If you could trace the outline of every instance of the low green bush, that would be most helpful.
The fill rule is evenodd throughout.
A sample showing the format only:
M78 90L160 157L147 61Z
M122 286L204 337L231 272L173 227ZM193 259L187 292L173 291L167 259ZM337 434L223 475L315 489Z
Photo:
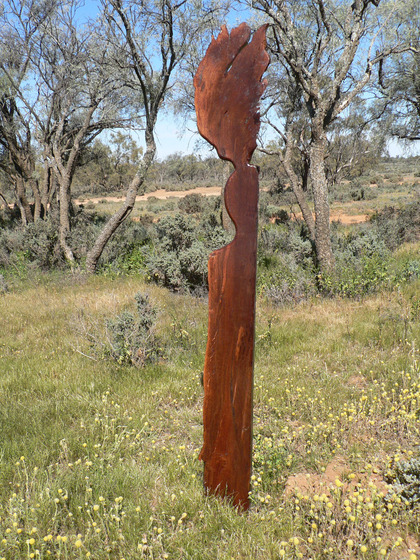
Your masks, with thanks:
M203 209L203 198L204 198L201 194L194 193L186 195L185 197L179 199L178 206L179 210L188 214L195 214L200 213Z
M297 223L290 222L286 223L264 226L260 231L258 255L258 272L257 285L259 293L277 306L286 305L299 302L315 294L316 288L312 245L306 237L305 232Z
M64 260L60 249L58 245L58 223L54 218L50 218L44 221L39 221L31 223L24 227L19 225L6 229L0 230L0 267L13 269L25 263L30 263L43 270L62 267L64 263Z
M151 280L174 291L193 291L207 289L207 265L210 252L225 245L229 240L227 234L218 223L214 214L210 214L205 221L199 225L195 219L182 214L177 214L170 216L164 216L155 227L155 243L145 251L145 266Z
M382 237L387 246L390 250L394 250L402 244L406 242L412 242L420 240L420 195L415 200L407 204L400 208L394 207L386 207L371 218L371 223L376 229L379 236Z
M336 262L335 266L331 271L318 273L318 287L322 294L332 297L337 296L358 298L376 292L390 282L390 252L385 243L384 239L373 229L363 227L353 231L350 235L346 235L344 231L337 228L333 232L333 243Z
M136 304L136 314L126 311L115 318L107 320L106 324L107 338L107 342L104 347L105 355L108 355L120 364L131 364L139 367L156 360L161 353L158 339L155 333L157 312L157 308L151 303L147 294L143 294L139 292L135 296Z
M399 496L408 504L412 506L420 502L420 455L417 457L413 457L409 460L405 461L401 461L395 464L393 471L388 473L387 482L392 485L391 488L391 497L394 493Z

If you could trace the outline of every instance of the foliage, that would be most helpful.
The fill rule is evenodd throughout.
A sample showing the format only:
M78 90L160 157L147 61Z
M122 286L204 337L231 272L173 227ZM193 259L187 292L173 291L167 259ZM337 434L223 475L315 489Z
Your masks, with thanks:
M270 225L264 226L260 233L258 256L258 291L276 305L287 305L299 302L313 295L316 291L311 243L305 236L304 229L299 232L300 226L289 222L288 224Z
M420 501L420 456L414 457L407 461L399 461L394 466L393 472L388 473L387 480L392 486L392 492L400 496L409 504L413 506Z
M3 294L4 294L8 291L8 287L7 283L2 274L0 274L0 295Z
M184 212L188 214L194 214L199 213L203 210L203 205L202 201L203 197L201 194L197 194L193 193L194 194L189 194L179 200L178 205L179 210Z
M0 230L0 267L8 270L12 273L18 266L24 268L28 266L42 270L60 269L67 267L58 240L58 222L53 214L45 220L41 220L28 224L25 228L15 223L11 228ZM138 269L142 266L143 256L140 252L140 248L149 242L149 235L145 227L134 222L126 222L121 228L106 248L101 265L104 271L119 271L130 272ZM71 230L69 235L72 244L75 248L74 255L78 264L82 263L86 256L87 252L94 241L104 221L103 217L97 213L80 210L71 218Z
M111 135L110 141L107 145L98 139L84 150L77 166L73 182L73 187L74 194L101 194L113 192L121 192L121 189L127 187L142 157L142 149L131 136L118 131Z
M211 251L226 244L228 238L220 225L214 225L214 216L202 224L200 229L193 218L189 218L181 213L163 217L156 226L156 242L153 248L146 252L145 265L150 278L157 283L174 291L202 290L207 288L207 265L208 257Z
M120 364L132 364L136 366L143 366L147 363L155 361L160 353L159 343L155 333L156 325L157 309L149 300L149 295L140 293L135 294L136 308L136 315L126 311L115 318L107 320L106 325L108 345L104 350L115 360Z
M155 161L152 166L149 175L148 184L152 183L157 188L163 186L172 190L186 189L191 185L210 185L221 184L223 181L225 163L218 158L213 156L203 158L193 154L183 155L179 153L174 153L161 160Z
M415 241L420 239L420 198L417 196L414 200L400 207L389 206L378 212L371 218L378 231L378 234L383 238L389 249L393 250L403 243Z
M30 263L42 270L47 270L63 266L63 259L62 254L58 246L58 234L57 221L52 217L44 221L38 221L34 223L29 223L26 227L16 226L6 229L0 230L0 267L13 269L17 265L18 261L23 262Z
M359 298L370 293L377 291L383 288L385 284L390 283L389 271L390 261L390 253L383 238L373 229L362 229L347 235L336 231L335 248L336 266L331 272L319 274L318 279L320 290L329 296L336 295Z

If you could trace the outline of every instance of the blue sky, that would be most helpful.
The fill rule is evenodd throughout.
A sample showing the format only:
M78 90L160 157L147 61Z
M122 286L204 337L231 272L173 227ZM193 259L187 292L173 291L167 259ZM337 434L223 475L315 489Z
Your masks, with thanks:
M193 153L197 151L196 146L197 141L200 137L196 131L195 123L191 122L187 124L190 131L185 130L183 123L178 123L170 116L166 115L158 120L156 131L156 139L158 155L158 159L163 159L176 152L188 153ZM207 151L202 149L201 149L200 153ZM191 131L193 129L195 133Z

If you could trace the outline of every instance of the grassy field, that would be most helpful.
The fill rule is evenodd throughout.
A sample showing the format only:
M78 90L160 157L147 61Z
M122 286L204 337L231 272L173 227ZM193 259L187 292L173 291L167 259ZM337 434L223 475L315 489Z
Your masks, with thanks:
M204 299L175 295L133 276L113 278L53 274L19 280L0 300L0 559L182 559L376 559L420 559L420 449L420 281L358 301L320 298L281 310L258 300L254 404L254 443L251 510L240 515L227 503L204 495L198 454L202 441L202 389L200 381L206 341L207 305ZM134 308L134 295L139 291L148 293L159 309L156 333L162 353L158 362L139 369L97 357L83 332L89 327L99 334L108 318ZM420 244L402 247L397 258L420 251ZM410 487L409 465L413 470Z

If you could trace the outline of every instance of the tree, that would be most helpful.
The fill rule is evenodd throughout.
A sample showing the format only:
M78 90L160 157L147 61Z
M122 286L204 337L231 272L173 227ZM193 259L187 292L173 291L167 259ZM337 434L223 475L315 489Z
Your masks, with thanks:
M379 89L380 101L376 110L386 113L388 120L389 134L407 142L420 141L420 4L416 1L411 1L401 6L400 15L403 19L404 25L399 27L398 32L404 36L409 47L407 51L396 56L391 56L381 62L379 70Z
M98 139L84 149L75 172L74 183L75 190L80 194L97 192L99 194L119 190L128 185L136 169L137 163L142 154L142 147L127 133L118 130L114 133L111 133L109 139L106 143Z
M375 113L369 119L369 107L364 99L355 99L352 104L352 109L347 115L338 117L330 127L327 136L328 144L325 162L326 175L329 185L337 184L343 179L353 178L362 174L365 169L371 167L380 157L385 150L387 135L384 127L378 126Z
M407 46L398 42L385 46L381 43L388 16L388 3L380 0L356 0L352 3L339 0L254 0L252 4L271 24L270 50L272 59L270 70L271 87L267 92L268 99L265 118L282 139L283 147L277 154L289 178L315 246L317 259L321 270L330 268L334 263L330 232L328 192L328 182L325 163L328 149L328 133L334 122L350 108L355 99L363 95L371 81L375 67L391 54L404 51ZM308 204L305 192L309 184L313 194L315 220Z
M158 117L171 93L175 74L190 48L217 23L217 18L225 13L220 7L220 2L200 2L199 6L185 0L178 1L166 0L108 0L102 0L103 24L107 26L108 51L114 58L114 66L124 78L126 87L135 92L144 111L143 125L145 145L145 151L127 191L125 202L107 223L87 256L86 265L87 272L94 272L100 257L108 241L119 226L130 214L134 206L137 194L155 157L156 152L155 127Z
M60 244L67 261L74 262L73 249L67 244L70 231L71 199L71 186L77 162L83 151L103 129L121 127L130 105L123 96L118 74L115 70L111 72L106 62L107 47L100 34L93 34L91 29L77 23L78 11L81 5L79 0L69 0L64 3L48 2L44 3L40 0L24 0L18 3L13 0L8 0L2 15L6 32L3 44L5 50L13 48L18 54L18 79L10 67L1 60L0 67L8 81L8 87L13 90L13 99L17 99L16 105L21 113L25 112L29 128L36 130L36 141L42 153L44 174L41 205L46 213L50 192L55 180L58 184Z
M26 224L33 221L34 217L27 196L28 185L32 187L35 200L35 218L40 216L40 200L38 184L34 176L35 166L35 161L31 130L27 120L17 106L16 99L12 91L6 85L3 89L0 102L0 144L1 148L0 167L9 178L14 188L15 197L20 211L22 223Z
M42 6L34 1L19 3L7 2L3 4L0 19L2 31L0 45L0 144L2 151L0 166L14 187L15 197L21 213L22 224L26 224L42 216L41 199L38 181L35 175L36 159L36 152L33 143L31 112L25 105L19 102L25 86L30 67L30 54L28 50L19 48L20 44L29 44L34 36L38 33L40 26L49 15L52 7L47 4ZM33 215L27 196L27 187L32 187L35 202Z

